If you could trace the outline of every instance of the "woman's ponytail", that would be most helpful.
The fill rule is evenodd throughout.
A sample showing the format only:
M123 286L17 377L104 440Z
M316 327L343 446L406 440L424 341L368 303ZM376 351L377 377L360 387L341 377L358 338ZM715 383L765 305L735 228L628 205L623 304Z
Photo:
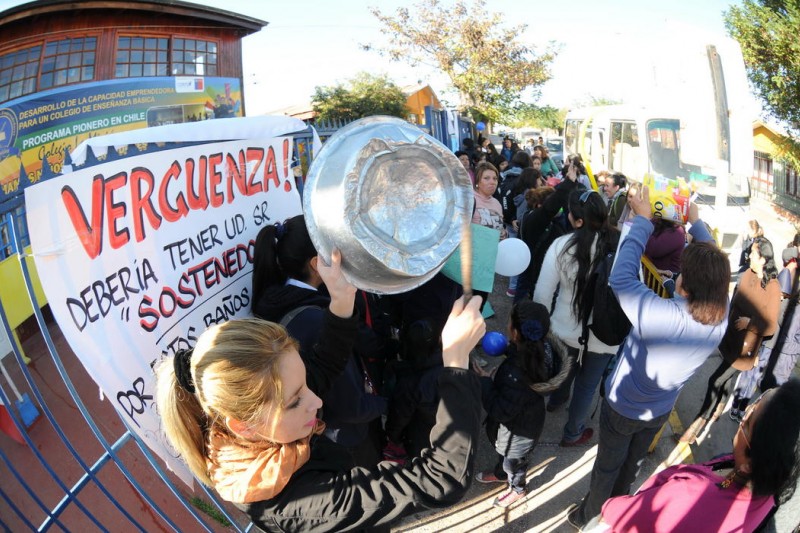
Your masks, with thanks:
M174 449L188 465L194 476L207 485L211 485L211 481L208 477L205 455L205 444L204 429L206 417L195 394L189 393L178 382L172 358L164 358L156 369L157 382L156 393L156 401L158 410L162 423L162 427Z

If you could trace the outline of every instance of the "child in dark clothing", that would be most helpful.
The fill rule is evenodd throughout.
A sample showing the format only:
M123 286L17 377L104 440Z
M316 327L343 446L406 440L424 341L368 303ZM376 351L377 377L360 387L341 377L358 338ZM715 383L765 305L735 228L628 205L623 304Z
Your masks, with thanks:
M458 284L439 273L426 283L407 293L385 297L393 308L394 321L399 330L399 350L400 360L393 367L394 377L385 427L388 442L383 452L384 459L403 463L407 457L417 457L423 448L428 447L429 435L435 423L437 406L439 401L438 378L442 370L442 360L441 333L453 303L461 295L462 289Z
M527 495L526 488L527 455L533 450L542 432L546 413L544 396L558 387L568 375L571 359L560 356L567 353L562 344L553 337L548 335L550 324L549 313L545 306L528 300L516 303L512 309L508 330L510 341L505 360L497 369L493 378L477 365L473 364L473 370L481 376L483 404L487 414L487 433L499 456L498 463L493 470L478 473L476 479L481 483L505 482L509 483L509 491L495 500L494 506L506 507Z

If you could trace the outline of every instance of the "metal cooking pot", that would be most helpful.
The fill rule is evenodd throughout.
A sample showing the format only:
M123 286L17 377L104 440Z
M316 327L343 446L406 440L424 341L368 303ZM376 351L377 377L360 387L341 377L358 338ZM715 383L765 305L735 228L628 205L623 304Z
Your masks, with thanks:
M407 291L421 285L435 275L458 246L463 217L471 215L474 200L470 179L460 162L450 150L412 124L394 117L375 116L358 120L342 128L329 138L310 167L303 194L303 209L309 234L320 256L327 262L334 247L339 247L343 256L343 271L348 280L361 289L380 294L393 294Z

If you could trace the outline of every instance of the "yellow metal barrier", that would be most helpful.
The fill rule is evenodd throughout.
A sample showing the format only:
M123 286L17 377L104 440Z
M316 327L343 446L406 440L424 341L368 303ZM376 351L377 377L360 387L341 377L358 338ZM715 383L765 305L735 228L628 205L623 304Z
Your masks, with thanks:
M642 269L644 277L644 283L659 296L668 299L672 297L664 286L661 277L658 273L656 268L650 260L646 256L642 256Z

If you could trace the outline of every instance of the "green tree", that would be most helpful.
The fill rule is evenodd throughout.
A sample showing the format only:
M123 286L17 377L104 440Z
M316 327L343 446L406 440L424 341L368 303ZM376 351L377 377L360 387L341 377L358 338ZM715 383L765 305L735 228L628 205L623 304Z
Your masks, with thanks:
M425 64L439 69L448 76L453 87L459 92L462 109L472 109L474 118L484 117L494 123L510 113L520 101L522 91L531 90L538 96L538 88L551 77L549 68L556 53L552 44L541 54L518 40L527 26L504 27L500 13L487 11L485 0L476 0L469 6L462 0L446 7L440 0L423 0L411 8L398 8L393 15L385 15L377 7L370 10L382 24L381 32L389 38L389 46L382 48L364 44L366 50L373 49L395 61L409 62L413 66Z
M800 51L798 36L800 32L800 0L744 0L740 5L731 7L724 15L726 26L730 35L737 40L741 48L750 82L768 112L786 125L790 135L796 138L800 135ZM800 159L800 153L797 142L787 139L784 145L795 165Z
M347 85L339 84L332 86L317 86L312 97L314 111L318 113L318 119L324 120L339 119L355 119L375 115L389 115L406 119L409 112L406 103L407 98L400 88L384 75L376 76L363 72L347 81Z
M510 109L508 114L504 121L505 123L514 128L520 128L526 126L530 126L542 129L550 129L559 131L563 129L567 111L565 108L560 109L549 106L540 107L533 104L526 103L522 103Z

